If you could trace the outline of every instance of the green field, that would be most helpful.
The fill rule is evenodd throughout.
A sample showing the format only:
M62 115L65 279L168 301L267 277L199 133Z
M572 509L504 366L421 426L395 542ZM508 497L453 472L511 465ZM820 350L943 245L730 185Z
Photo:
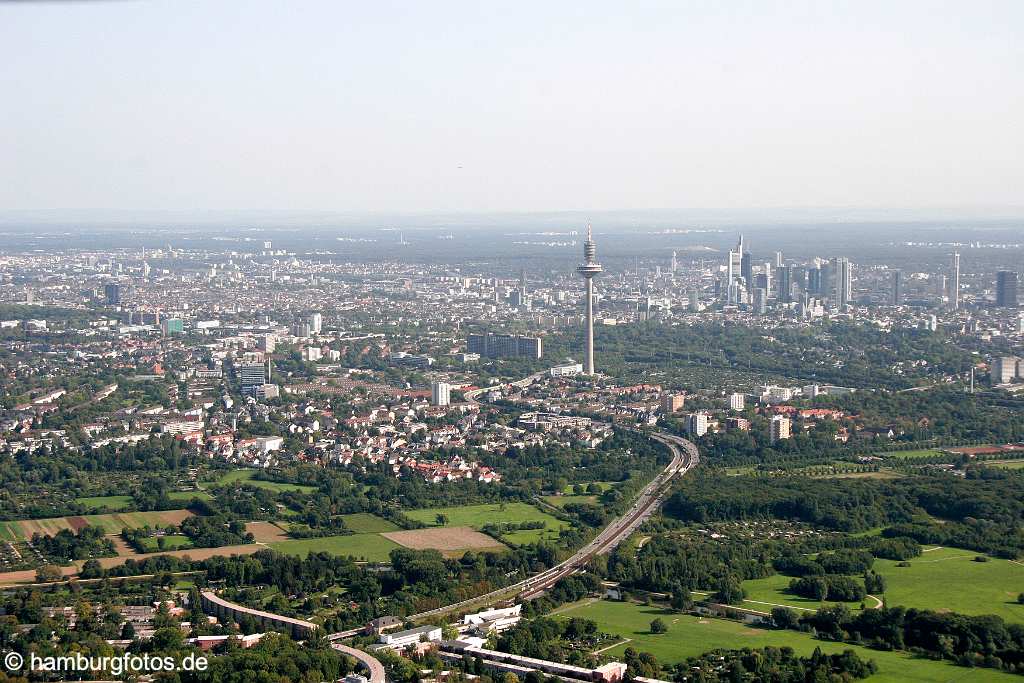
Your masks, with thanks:
M988 669L971 669L925 659L915 658L906 653L878 651L846 644L815 640L809 635L794 631L757 628L722 619L707 619L678 614L657 608L628 603L604 601L584 601L558 610L557 615L565 617L577 616L597 621L600 630L632 640L606 651L609 656L620 658L627 646L654 654L662 664L673 664L715 649L737 649L745 647L790 646L801 656L808 656L819 646L824 653L836 653L848 649L856 651L862 658L874 660L879 668L879 673L867 680L877 683L919 682L924 683L976 683L1019 680L1017 676ZM649 626L654 618L660 618L669 626L668 633L656 635L650 633Z
M153 552L191 548L191 543L187 536L174 534L164 536L165 547L162 550L159 546L157 537L148 537L143 540L144 552Z
M400 530L399 526L387 520L369 513L354 513L341 516L346 528L357 534L370 533L382 533Z
M897 567L897 562L889 560L877 560L874 569L885 577L887 584L885 598L889 606L899 605L937 610L946 610L970 615L995 614L1012 623L1024 623L1024 606L1016 603L1017 595L1024 591L1024 566L1008 560L992 558L987 562L976 562L972 560L979 553L953 548L942 548L923 553L921 557L910 559L910 567Z
M890 560L876 560L874 569L886 579L887 589L884 598L888 606L901 606L974 615L994 614L1011 623L1024 623L1024 606L1017 603L1017 595L1024 591L1024 566L1007 560L992 558L987 562L976 562L972 559L979 553L952 548L942 548L923 553L921 557L910 560L911 567L897 567L898 562ZM770 611L770 605L748 602L773 603L799 608L816 609L822 604L814 600L790 594L786 590L792 577L774 575L766 578L744 581L743 586L747 593L747 607L761 611ZM852 610L858 610L861 603L845 603ZM864 601L869 608L876 603L869 598Z
M880 452L873 454L879 457L888 458L917 459L927 458L944 455L940 450L934 449L921 449L919 450L897 451Z
M984 464L988 466L1007 469L1019 469L1024 468L1024 460L1016 460L1012 461L981 462Z
M313 486L260 480L255 478L258 470L249 468L232 470L220 476L216 481L216 485L224 485L236 482L240 482L254 486L278 492L289 491L297 491L309 493L316 491L317 487Z
M183 519L191 514L185 510L165 510L167 511L127 512L15 521L0 521L0 540L20 541L30 538L37 532L46 535L53 535L63 529L75 530L85 524L100 528L107 534L118 534L125 528L137 528L147 526L177 526Z
M543 497L544 501L554 506L561 508L569 504L593 504L597 502L597 497L594 495L562 495L560 496L547 496Z
M613 482L592 482L600 487L601 493L613 487L616 484ZM565 494L573 494L575 484L565 485L562 492ZM592 483L589 482L581 484L586 488Z
M318 538L289 540L270 543L269 547L279 552L304 557L311 552L327 552L342 556L353 556L357 559L361 559L374 562L388 562L390 551L401 546L384 537L373 533L347 535Z
M742 585L747 595L747 601L743 606L757 611L770 612L773 605L780 605L803 609L815 610L824 605L833 603L822 603L816 600L801 597L787 592L788 586L793 577L777 574L765 578L744 581ZM843 603L852 610L859 610L860 602ZM871 605L875 603L868 599L867 604Z
M202 500L212 500L213 496L206 491L198 490L194 490L190 491L179 491L167 492L167 498L173 501L178 501L186 503L195 498Z
M535 542L539 540L557 540L559 530L569 524L526 503L508 503L503 505L495 504L476 505L418 510L408 510L403 512L410 518L432 526L436 525L436 517L439 513L448 516L448 526L467 526L479 529L490 523L510 523L530 521L541 521L546 523L545 529L513 531L503 535L503 540L513 544L521 545Z
M76 498L76 502L81 504L90 510L100 509L105 507L114 511L120 511L125 509L133 503L133 497L125 495L85 497Z

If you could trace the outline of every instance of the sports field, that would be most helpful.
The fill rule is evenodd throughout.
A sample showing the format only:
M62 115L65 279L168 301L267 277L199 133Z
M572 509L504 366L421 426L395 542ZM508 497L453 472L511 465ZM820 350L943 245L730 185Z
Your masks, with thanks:
M317 490L315 486L303 485L260 480L255 478L258 470L250 468L244 468L229 471L221 475L216 481L216 485L223 485L238 482L278 492L289 491L299 491L309 493L313 492Z
M436 516L443 513L448 519L448 526L467 526L479 529L490 523L514 523L530 521L543 521L547 526L543 529L512 531L503 535L503 540L516 545L531 543L540 540L557 540L559 530L569 524L526 503L508 503L503 505L497 504L490 504L403 511L407 516L415 520L431 525L436 525Z
M390 551L401 546L378 534L369 533L306 539L296 539L269 543L268 547L283 553L305 557L311 552L328 552L332 554L343 556L352 556L359 560L364 560L374 562L388 562Z
M62 529L76 530L86 526L100 527L106 534L118 534L125 528L137 528L147 526L177 526L186 518L192 515L187 509L162 511L114 513L108 514L74 516L32 520L8 521L0 522L0 540L18 541L30 538L36 532L51 536Z
M595 620L602 631L615 634L631 641L607 650L607 655L620 657L627 647L653 653L662 664L673 664L717 648L737 649L742 647L791 646L800 656L809 656L817 646L827 653L834 653L849 649L856 651L862 658L875 660L880 672L867 680L878 683L918 682L923 683L978 683L1019 680L1017 676L988 669L971 669L925 659L915 658L906 653L877 651L862 647L813 639L810 635L794 631L757 628L722 619L708 619L674 613L659 608L627 603L593 600L573 604L556 611L557 616L566 618L575 616ZM659 617L668 625L668 633L654 635L650 631L650 622Z

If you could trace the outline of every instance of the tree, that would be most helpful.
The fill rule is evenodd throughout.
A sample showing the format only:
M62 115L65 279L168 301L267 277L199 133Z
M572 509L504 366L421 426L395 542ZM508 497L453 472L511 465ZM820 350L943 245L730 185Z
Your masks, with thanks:
M662 634L667 632L668 630L667 624L660 618L655 618L650 624L650 629L651 633L656 634Z
M718 602L729 605L736 604L742 602L745 597L745 592L737 578L732 573L724 576L719 580L714 598Z
M694 602L689 591L679 586L671 594L670 604L673 609L678 612L686 612L693 608Z
M799 623L799 616L796 611L785 607L774 607L771 611L771 618L776 627L786 629L794 629L798 627Z
M448 516L442 513L438 513L435 518L436 524L439 526L446 526L450 521Z
M60 566L49 564L39 567L36 571L36 581L39 583L44 583L60 581L63 576Z

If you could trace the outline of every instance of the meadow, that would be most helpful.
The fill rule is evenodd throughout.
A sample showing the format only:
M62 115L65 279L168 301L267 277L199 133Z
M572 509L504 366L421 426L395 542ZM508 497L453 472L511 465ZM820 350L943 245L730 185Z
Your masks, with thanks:
M75 498L76 502L84 506L90 511L105 508L114 511L122 511L133 504L133 497L125 495L114 495L112 496L103 496L85 497Z
M352 556L359 560L374 562L388 562L390 550L401 547L399 545L376 533L366 533L306 539L297 539L268 543L268 547L283 553L305 557L311 552L327 552L342 556Z
M825 654L853 650L864 659L875 660L880 672L866 680L876 683L918 682L923 683L981 683L1019 680L1016 676L994 670L958 667L952 664L917 658L902 652L884 652L847 644L816 640L809 635L795 631L758 628L723 619L712 619L680 614L659 608L631 603L592 600L573 604L555 611L556 617L582 617L596 621L602 631L631 640L607 650L606 655L620 658L627 647L654 654L662 664L673 664L715 649L728 649L790 646L801 656L809 656L818 646ZM668 632L661 634L651 634L650 622L659 617L668 625Z
M444 514L448 519L448 526L467 526L479 529L490 523L512 523L542 521L547 526L543 529L509 531L501 536L504 541L518 545L531 543L541 540L557 540L559 530L569 524L526 503L509 503L505 504L490 504L403 511L406 516L432 526L436 525L437 514Z
M992 558L985 562L973 561L979 553L953 548L940 548L924 552L921 557L910 559L910 567L900 567L897 561L877 559L873 569L885 578L887 587L884 597L887 606L901 606L974 615L996 614L1010 623L1024 623L1024 605L1017 604L1017 596L1024 591L1024 566L1008 560ZM770 605L755 603L772 603L805 609L816 609L823 603L787 593L790 576L774 575L766 578L744 581L743 586L747 593L747 607L761 611L770 611ZM860 603L845 603L852 610L860 609ZM865 602L869 608L876 603L868 597Z
M278 492L291 491L297 491L311 493L317 490L315 486L267 481L255 478L258 470L250 468L242 468L229 471L223 474L215 481L215 485L220 486L236 482L242 483Z

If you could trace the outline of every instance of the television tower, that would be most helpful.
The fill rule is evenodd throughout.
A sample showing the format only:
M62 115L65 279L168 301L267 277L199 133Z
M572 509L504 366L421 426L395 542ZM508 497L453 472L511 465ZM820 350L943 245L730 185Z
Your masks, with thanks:
M586 331L585 354L585 375L595 375L594 362L594 338L593 315L593 278L602 271L602 266L595 260L596 246L593 240L591 226L588 225L587 239L584 243L584 263L577 267L577 272L585 279L586 293L586 302L585 319Z

